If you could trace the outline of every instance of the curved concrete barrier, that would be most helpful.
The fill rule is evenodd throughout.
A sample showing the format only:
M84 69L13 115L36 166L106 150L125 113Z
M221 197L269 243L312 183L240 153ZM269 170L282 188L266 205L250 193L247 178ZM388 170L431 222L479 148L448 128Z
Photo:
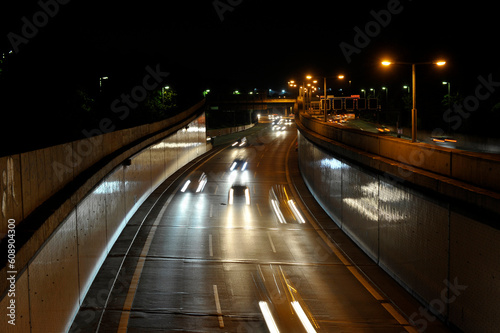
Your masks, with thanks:
M244 131L255 126L255 123L254 123L246 125L233 127L216 129L207 130L207 135L211 137L217 137L240 132Z
M423 143L412 143L407 140L346 128L342 126L322 122L308 115L300 114L300 122L305 128L326 138L359 150L401 163L413 168L430 172L482 188L500 193L500 155L496 154L470 152L445 148Z
M413 153L404 142L368 134L365 145L364 133L345 131L320 124L306 118L304 124L298 121L299 133L298 151L300 171L311 193L338 226L362 248L373 260L425 305L420 312L409 316L419 331L425 331L429 322L439 318L466 332L493 332L500 324L495 305L500 297L500 266L498 245L500 241L500 195L496 192L471 185L464 180L472 180L465 170L477 170L496 166L496 159L479 158L470 165L466 160L470 154L433 149L432 158L425 158L418 165L424 169L389 158ZM456 169L463 170L463 177L459 180L443 176L447 172L453 174ZM487 172L483 175L475 177L494 182L497 176ZM311 132L311 128L339 139L343 143ZM430 148L419 144L416 152ZM462 161L463 165L451 166L457 160ZM489 184L490 189L498 184Z
M68 330L99 268L127 221L155 188L178 169L207 150L205 116L202 102L182 114L163 122L141 126L137 128L125 130L42 150L0 159L8 170L3 172L10 184L4 192L4 203L3 218L18 222L15 227L16 255L14 267L4 265L1 276L2 298L0 307L5 309L14 301L15 326L8 322L10 318L4 315L0 316L1 331L38 332L63 332ZM72 163L69 172L59 179L53 166L55 162L67 162L64 152L72 149ZM75 159L79 147L96 147L84 159ZM36 161L27 165L22 161ZM9 293L14 285L15 293ZM7 280L13 274L13 280Z
M412 143L406 140L350 129L337 125L321 122L307 115L301 114L297 122L298 127L306 137L317 145L337 155L349 160L369 167L390 176L399 182L410 183L415 186L460 200L472 203L483 209L500 214L500 155L494 154L468 152L438 147L423 143Z

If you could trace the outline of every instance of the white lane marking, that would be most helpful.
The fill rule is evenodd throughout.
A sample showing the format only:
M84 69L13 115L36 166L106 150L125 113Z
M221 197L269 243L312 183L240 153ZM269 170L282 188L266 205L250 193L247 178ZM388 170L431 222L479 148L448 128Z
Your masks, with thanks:
M221 308L219 298L217 285L213 285L213 289L216 306L216 310L217 310L219 324L220 328L224 328L224 322L223 320Z
M209 212L211 218L212 216L213 218L213 204L210 204L210 214Z
M272 239L271 236L270 232L268 231L267 233L269 241L271 245L272 249L273 252L276 253L276 249Z
M213 248L212 244L213 246L212 234L210 234L209 237L209 253L212 258L213 255Z

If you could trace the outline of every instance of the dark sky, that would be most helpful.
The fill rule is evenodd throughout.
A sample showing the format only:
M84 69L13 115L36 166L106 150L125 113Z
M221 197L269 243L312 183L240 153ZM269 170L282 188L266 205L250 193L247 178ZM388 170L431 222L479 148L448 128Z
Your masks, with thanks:
M161 1L107 2L73 0L65 4L60 4L57 12L40 27L38 33L25 44L19 45L19 53L12 55L26 62L27 67L48 65L54 73L101 73L121 71L143 71L145 64L161 64L179 76L185 75L202 84L230 83L245 85L277 86L311 71L320 76L333 75L340 71L349 73L358 80L370 80L378 75L378 60L386 54L403 61L426 61L438 57L445 57L454 76L458 70L465 76L490 73L496 69L496 38L498 34L494 3L483 1L463 3L447 1L323 1L313 0L296 2L277 0ZM0 48L5 51L12 48L6 35L11 32L21 35L24 17L33 22L33 16L42 9L37 1L23 2L4 3L1 18L3 41ZM372 11L387 10L390 5L396 12L385 27L374 28L373 37L346 61L339 44L343 42L355 47L355 27L365 30L367 24L375 22ZM219 4L222 21L214 5Z
M381 86L387 86L389 94L395 102L402 100L402 84L411 84L411 69L407 66L381 67L380 60L386 56L398 61L416 62L446 59L446 67L420 66L417 72L419 113L427 119L443 113L441 102L446 91L443 80L450 81L452 94L458 92L463 96L473 95L480 75L500 83L497 56L498 16L495 3L483 0L471 2L406 0L356 1L213 0L174 1L20 0L4 2L0 14L0 56L4 56L0 84L0 142L21 142L27 133L46 137L52 145L80 133L78 126L94 128L106 112L110 112L110 102L141 83L147 66L171 73L164 83L174 86L179 93L178 104L180 108L196 103L205 89L221 92L276 89L287 89L287 81L294 79L300 82L308 73L320 77L334 77L341 73L348 79L342 83L329 78L329 86L335 89L345 88L347 80L352 83L349 93L359 94L361 89L375 88L381 100ZM98 100L92 112L83 115L81 90ZM99 91L99 79L102 75L110 77L108 90ZM497 94L481 105L488 111L496 104L500 89Z
M500 83L497 56L498 17L495 4L482 0L473 2L389 0L377 1L299 1L270 0L138 1L56 0L24 1L4 2L0 16L0 54L13 50L17 37L18 49L4 59L2 77L0 81L0 141L8 145L8 151L17 151L10 143L19 143L24 150L77 138L82 132L81 128L96 128L103 117L114 116L110 107L111 102L142 82L146 65L170 73L165 82L178 92L177 106L184 109L200 100L204 89L211 89L214 94L257 89L278 91L288 89L287 81L294 79L300 82L306 74L334 77L341 73L346 76L346 80L329 79L329 87L346 94L361 94L360 90L374 88L382 104L390 98L399 109L406 93L402 88L403 84L411 85L411 69L407 66L382 67L379 61L385 57L408 62L432 61L441 58L447 61L446 67L420 66L417 72L417 102L420 116L430 126L442 120L443 108L442 101L448 89L440 83L444 80L451 81L451 94L459 92L463 97L475 94L479 75ZM96 100L91 112L83 111L81 90ZM480 104L487 112L500 100L500 88L497 94ZM45 138L26 148L22 143L27 134ZM108 89L99 92L99 79L102 75L110 77ZM134 126L133 117L128 117L130 123L118 122L119 127ZM347 59L340 45L353 51ZM383 94L382 86L388 87L387 94ZM137 108L135 115L142 117L141 111Z

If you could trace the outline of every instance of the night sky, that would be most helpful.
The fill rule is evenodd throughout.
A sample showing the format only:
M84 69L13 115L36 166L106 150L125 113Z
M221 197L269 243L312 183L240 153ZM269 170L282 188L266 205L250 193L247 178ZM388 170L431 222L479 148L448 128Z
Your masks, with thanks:
M100 76L115 77L122 86L116 91L127 91L145 75L145 66L159 66L170 75L167 80L194 103L204 89L287 89L287 80L301 80L307 72L320 77L345 74L354 89L409 84L411 79L410 69L405 67L381 68L380 59L389 57L395 60L413 62L446 59L446 67L423 66L418 73L419 84L431 90L442 89L441 80L452 81L452 90L460 90L463 95L473 94L480 75L486 77L490 74L500 82L497 59L498 16L494 3L485 1L463 3L448 1L325 1L313 0L296 2L279 0L135 1L40 1L11 1L4 4L0 16L1 39L0 52L8 55L3 64L2 107L3 126L22 131L25 126L11 113L23 114L22 121L40 124L50 118L56 123L61 117L52 118L52 109L64 109L64 101L72 87L96 89ZM36 32L25 27L27 20L32 25L37 19L39 26ZM358 30L371 36L359 38ZM23 40L23 29L31 35ZM345 56L345 47L354 52ZM17 52L7 53L17 47Z

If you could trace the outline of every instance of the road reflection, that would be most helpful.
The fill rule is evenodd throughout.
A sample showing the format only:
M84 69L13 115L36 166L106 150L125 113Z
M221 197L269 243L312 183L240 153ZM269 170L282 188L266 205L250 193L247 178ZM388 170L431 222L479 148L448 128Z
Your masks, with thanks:
M303 298L302 298L298 289L287 275L281 265L276 266L270 265L258 265L256 274L252 275L260 298L259 305L269 330L272 332L303 332L304 328L309 333L316 332L319 326Z
M279 184L271 187L269 191L269 203L277 219L280 224L295 223L304 224L305 220L299 210L295 201L289 194L285 186Z

